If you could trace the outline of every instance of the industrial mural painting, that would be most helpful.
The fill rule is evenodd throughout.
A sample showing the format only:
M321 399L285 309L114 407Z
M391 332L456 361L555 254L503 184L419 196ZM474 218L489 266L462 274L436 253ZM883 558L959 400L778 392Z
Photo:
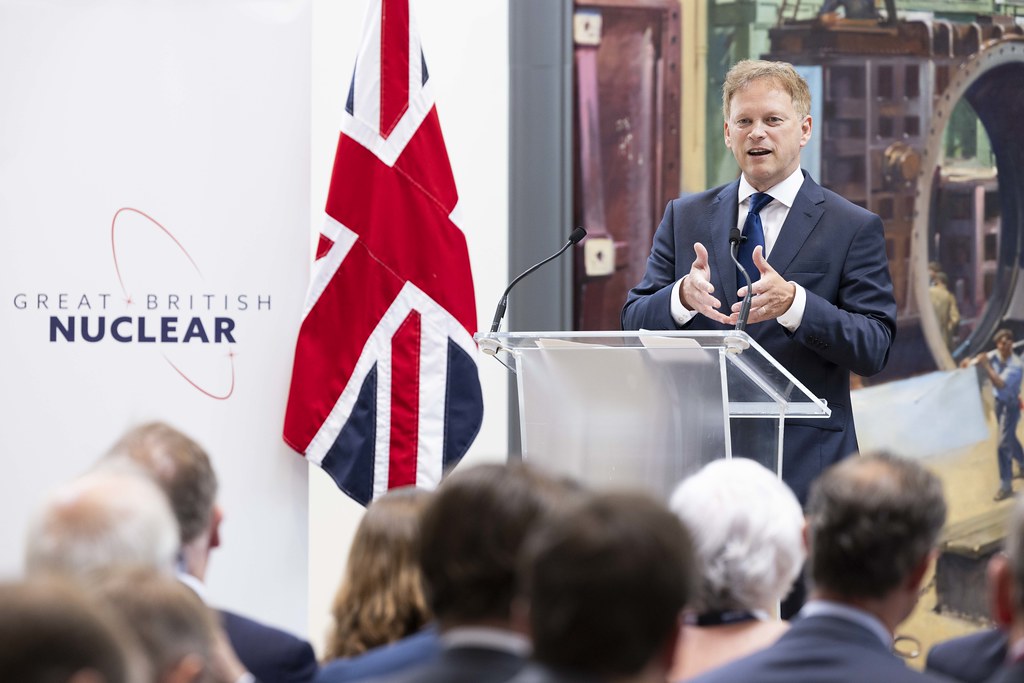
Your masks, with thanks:
M643 270L653 234L666 203L683 191L701 190L735 180L738 170L722 139L721 84L728 67L745 57L783 60L794 64L812 88L814 140L804 151L802 165L820 184L881 216L899 313L897 335L886 370L871 378L854 378L854 407L862 450L883 447L924 460L944 478L950 515L935 573L914 617L904 625L908 657L935 642L982 627L989 618L984 576L987 560L1001 548L1010 496L1024 489L1024 451L1019 443L1020 377L1018 356L1024 344L1024 138L1017 133L1024 110L1024 3L944 0L926 3L896 0L750 1L684 3L670 0L576 0L576 217L595 237L591 252L576 260L576 328L615 330L620 303ZM1005 372L1017 382L1000 391L990 378ZM702 131L703 140L686 140L693 128ZM687 52L700 54L695 65L687 63Z

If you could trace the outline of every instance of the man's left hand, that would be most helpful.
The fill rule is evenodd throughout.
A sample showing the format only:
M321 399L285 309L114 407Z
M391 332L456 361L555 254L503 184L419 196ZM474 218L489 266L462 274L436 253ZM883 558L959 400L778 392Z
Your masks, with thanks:
M752 286L753 293L749 315L748 323L756 323L777 318L789 310L793 303L796 292L796 286L792 283L785 280L769 265L763 254L763 248L759 246L754 249L752 257L754 264L760 273L760 277ZM737 295L740 300L732 308L732 312L739 312L742 305L742 300L746 295L747 286L738 290Z

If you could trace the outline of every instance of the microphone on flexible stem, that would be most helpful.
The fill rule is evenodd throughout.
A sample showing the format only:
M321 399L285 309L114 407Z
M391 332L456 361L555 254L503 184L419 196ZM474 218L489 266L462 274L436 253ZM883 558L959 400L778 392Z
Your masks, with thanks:
M737 257L738 247L740 243L746 239L741 234L739 227L733 227L730 231L729 237L730 247L730 256L745 279L747 288L747 292L743 300L738 321L735 330L744 331L746 326L750 308L752 295L752 282L749 275L746 270L739 262Z
M567 242L557 252L540 262L532 266L510 282L504 291L500 299L495 312L490 330L491 334L497 332L502 319L506 311L508 296L512 288L522 279L547 263L555 259L561 255L568 249L582 240L587 235L586 230L581 227L576 227L570 235ZM483 351L487 352L486 347Z

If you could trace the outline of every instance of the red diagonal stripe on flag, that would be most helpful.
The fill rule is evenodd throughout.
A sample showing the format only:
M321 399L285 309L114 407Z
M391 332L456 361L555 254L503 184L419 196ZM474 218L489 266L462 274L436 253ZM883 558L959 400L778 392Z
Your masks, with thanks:
M476 329L476 312L468 252L464 236L448 215L457 200L449 169L443 174L433 164L447 163L447 156L441 151L433 152L434 160L418 162L413 159L430 156L429 144L441 140L436 115L433 110L408 144L394 168L390 168L371 152L347 136L341 135L327 206L327 213L359 234L361 243L399 278L413 283L452 314L472 334ZM441 179L418 174L429 172L440 174Z
M408 0L384 0L382 13L381 34L381 75L380 130L382 138L388 138L407 109L409 102L409 11Z
M416 464L418 448L419 414L421 327L421 318L418 312L412 310L392 338L391 350L392 354L390 456L388 488L412 485L416 484Z
M368 31L353 74L326 207L330 218L317 249L318 266L296 345L291 389L285 421L285 440L297 450L314 458L348 495L365 505L389 487L411 484L430 486L464 455L481 427L483 407L472 337L476 329L475 302L466 241L454 215L459 200L430 90L422 82L420 45L411 22L409 0L371 0Z

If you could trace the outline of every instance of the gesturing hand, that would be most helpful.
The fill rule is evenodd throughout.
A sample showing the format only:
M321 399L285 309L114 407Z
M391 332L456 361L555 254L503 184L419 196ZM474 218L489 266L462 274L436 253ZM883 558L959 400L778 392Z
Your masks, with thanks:
M696 258L692 265L689 273L683 280L679 292L681 302L687 309L695 311L713 320L726 324L734 324L737 318L736 314L727 317L718 310L721 305L720 301L713 296L714 287L710 281L711 275L707 250L701 243L695 242L694 247Z
M774 319L785 313L792 306L796 293L795 285L785 280L768 263L764 256L762 247L758 246L753 250L753 262L760 273L760 277L752 286L753 296L751 302L751 309L749 314L748 323L755 323ZM738 290L737 295L740 301L733 305L732 310L735 316L740 311L742 300L746 295L746 286Z

